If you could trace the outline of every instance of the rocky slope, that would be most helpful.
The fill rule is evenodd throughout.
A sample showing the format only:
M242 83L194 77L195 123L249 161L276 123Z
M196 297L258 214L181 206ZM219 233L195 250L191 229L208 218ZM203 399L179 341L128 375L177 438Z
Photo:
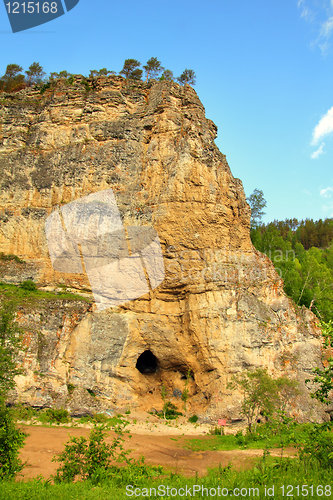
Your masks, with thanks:
M73 84L61 82L42 93L37 89L29 89L13 95L2 95L0 102L0 156L1 190L0 213L0 251L19 256L26 264L11 261L1 262L0 273L2 282L17 283L31 278L44 290L70 289L88 295L90 301L38 298L20 305L18 318L26 333L25 374L19 377L16 398L34 405L65 404L73 411L88 408L161 407L161 383L165 383L172 401L177 402L185 386L186 373L191 370L189 407L191 411L210 417L238 417L240 396L226 388L233 373L263 365L275 376L285 373L304 381L313 367L321 364L320 333L314 316L306 310L298 310L283 293L283 284L269 259L255 251L249 237L250 210L246 201L241 181L232 176L226 159L214 143L218 128L205 115L204 108L191 86L182 87L172 82L129 82L114 76L86 83L78 75ZM159 286L134 300L99 311L94 302L86 272L74 274L55 271L50 260L45 230L45 219L56 209L85 196L112 188L124 227L152 227L157 231L163 255L165 279ZM320 412L305 393L294 403L294 411L301 419L306 413L318 417Z

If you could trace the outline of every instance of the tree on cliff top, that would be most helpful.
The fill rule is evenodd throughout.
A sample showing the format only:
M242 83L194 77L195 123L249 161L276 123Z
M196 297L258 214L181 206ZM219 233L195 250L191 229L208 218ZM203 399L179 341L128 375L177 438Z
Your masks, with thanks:
M28 86L31 86L32 83L38 83L42 80L45 75L45 71L44 73L43 68L38 62L35 62L30 65L28 70L25 73L27 74L28 80Z
M72 76L72 75L65 70L63 70L59 72L60 73L54 72L50 73L50 80L60 79L64 78L64 79L69 77Z
M171 70L167 69L165 70L164 70L161 77L160 76L160 81L173 81L174 79L173 72Z
M92 70L90 71L89 78L104 76L106 76L111 75L116 73L113 71L108 70L105 68L103 68L99 70Z
M9 64L7 66L5 74L1 77L0 82L0 91L8 92L12 92L20 90L24 87L24 75L20 72L24 70L22 67L16 64Z
M264 200L264 195L262 190L254 189L253 193L247 198L247 201L250 206L251 210L251 228L256 228L261 224L262 216L266 214L263 210L267 205L265 198Z
M151 57L143 67L145 71L146 75L146 82L148 81L149 77L153 78L157 78L159 75L164 69L161 65L160 61L155 57Z
M178 77L177 76L177 81L182 85L188 84L191 85L195 85L196 81L196 77L195 72L191 69L185 69L183 73Z
M139 68L141 64L138 60L132 59L126 59L124 63L123 69L121 70L119 74L123 75L126 79L129 79L140 80L142 76L142 70L140 69Z

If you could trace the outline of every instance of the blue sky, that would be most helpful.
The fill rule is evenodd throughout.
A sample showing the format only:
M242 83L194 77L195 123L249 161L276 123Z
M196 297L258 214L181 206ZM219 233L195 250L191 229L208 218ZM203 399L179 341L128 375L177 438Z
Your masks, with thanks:
M34 61L40 62L46 72L66 70L72 73L89 74L90 70L104 67L119 72L126 58L136 58L144 64L151 56L156 57L177 76L186 68L194 69L197 76L196 90L206 110L206 116L214 121L218 127L217 145L227 157L233 175L241 179L248 197L256 187L263 190L267 203L265 222L290 217L319 219L333 216L333 0L158 0L129 0L122 2L111 0L80 0L79 4L65 15L47 24L16 34L11 32L5 6L0 6L0 74L4 73L8 63L20 64L25 70Z

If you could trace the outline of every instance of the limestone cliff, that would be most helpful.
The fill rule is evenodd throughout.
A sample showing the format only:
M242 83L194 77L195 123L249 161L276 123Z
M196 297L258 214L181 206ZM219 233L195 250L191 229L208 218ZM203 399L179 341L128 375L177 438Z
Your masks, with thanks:
M226 388L233 372L265 365L274 376L286 372L302 381L321 360L320 333L314 316L306 310L298 310L284 294L282 282L269 259L254 249L249 236L250 209L246 201L241 181L232 176L226 158L214 144L217 128L205 115L204 108L191 86L182 87L172 82L129 82L118 76L89 81L90 90L79 75L72 85L61 82L42 93L37 89L29 89L16 94L4 95L0 102L0 162L1 184L0 219L0 252L17 255L27 263L1 262L0 279L10 284L32 279L44 290L73 289L90 297L90 302L40 299L20 306L18 318L25 330L28 349L24 356L25 374L18 378L17 398L35 405L64 404L73 410L85 407L161 407L160 386L165 381L170 395L177 397L184 388L185 373L191 370L189 406L201 416L236 416L240 397ZM45 232L45 220L56 208L93 193L112 188L124 227L149 226L157 231L163 252L165 279L158 287L135 300L98 312L94 303L86 273L71 274L54 271L50 260ZM301 417L311 408L318 417L318 410L304 394L295 405L295 413Z

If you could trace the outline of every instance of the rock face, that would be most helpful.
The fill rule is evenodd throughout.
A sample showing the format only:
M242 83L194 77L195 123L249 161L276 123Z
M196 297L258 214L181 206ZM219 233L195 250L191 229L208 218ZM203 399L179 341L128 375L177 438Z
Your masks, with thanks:
M34 88L4 97L0 105L0 144L1 212L0 251L19 256L26 264L13 261L0 262L1 280L10 284L32 279L44 290L70 289L88 295L89 301L42 298L19 306L18 319L25 331L27 350L24 355L25 374L19 377L16 398L34 405L65 404L74 411L83 408L161 407L161 383L165 383L170 396L176 403L185 386L187 371L192 371L188 386L190 411L210 418L238 416L240 396L226 388L233 373L263 365L274 375L289 374L303 382L313 367L321 364L320 332L314 316L306 310L299 310L284 294L282 281L268 258L255 250L249 236L250 216L241 181L233 177L225 157L214 144L217 127L205 117L204 108L191 86L182 87L172 82L128 82L120 77L110 77L88 82L91 90L78 75L73 84L61 82L42 93ZM56 208L93 193L112 188L124 227L153 227L157 232L163 253L165 279L159 286L135 300L100 311L96 310L86 273L71 274L54 271L50 260L45 231L45 220ZM294 411L300 418L312 407L313 417L320 416L313 402L304 392L295 404Z

